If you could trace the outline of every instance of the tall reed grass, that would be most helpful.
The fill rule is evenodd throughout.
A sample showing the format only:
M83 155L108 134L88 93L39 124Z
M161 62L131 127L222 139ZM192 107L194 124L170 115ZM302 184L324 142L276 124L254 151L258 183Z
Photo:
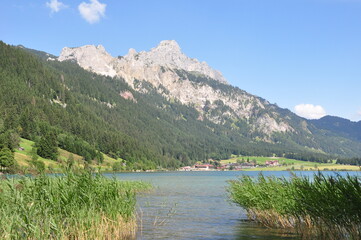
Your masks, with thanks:
M125 182L104 177L98 174L83 171L77 173L69 172L61 176L54 176L40 175L34 178L28 177L4 179L0 181L0 239L130 239L135 238L136 229L135 208L135 192L149 188L148 184L137 182Z
M292 179L259 176L255 179L248 176L244 176L234 181L230 181L228 190L231 200L246 210L250 219L260 223L265 226L269 227L284 228L299 233L304 239L317 237L317 239L361 239L361 186L359 178L355 176L349 176L343 177L340 175L332 176L328 176L318 173L311 178L294 176Z

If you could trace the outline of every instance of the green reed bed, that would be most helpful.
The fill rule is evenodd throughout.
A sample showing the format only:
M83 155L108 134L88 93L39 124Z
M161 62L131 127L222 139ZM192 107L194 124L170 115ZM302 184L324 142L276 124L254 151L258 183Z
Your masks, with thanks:
M309 238L316 237L320 239L361 239L361 186L360 179L355 176L349 176L343 177L339 175L333 176L326 176L318 173L311 179L304 177L293 177L289 179L272 177L265 177L261 175L254 179L248 176L244 176L234 181L230 181L228 191L229 191L231 200L246 210L250 219L260 223L266 227L284 228L298 233L305 238Z
M135 211L135 192L149 188L148 184L137 182L126 182L104 177L99 174L92 174L86 171L77 173L70 172L62 176L53 177L45 175L41 175L33 178L29 177L5 179L0 180L0 239L130 239L135 237L136 226Z

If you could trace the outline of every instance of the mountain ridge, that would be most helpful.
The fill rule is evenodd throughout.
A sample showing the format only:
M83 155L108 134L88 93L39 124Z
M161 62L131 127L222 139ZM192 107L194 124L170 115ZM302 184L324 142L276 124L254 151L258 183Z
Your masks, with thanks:
M147 92L142 86L142 80L150 83L157 89L159 93L170 99L175 98L184 104L189 104L194 106L200 113L200 120L208 115L209 119L215 123L221 123L221 120L216 116L210 116L204 110L204 108L210 109L216 111L220 104L226 106L230 110L222 114L230 118L241 119L248 121L256 114L254 109L264 109L268 107L269 103L253 95L229 85L220 72L212 69L204 62L200 63L198 60L190 58L183 54L178 44L173 40L161 41L159 45L148 52L142 51L138 53L132 48L125 57L112 58L101 45L97 47L89 45L77 48L64 48L58 60L63 61L69 60L77 62L83 68L103 75L123 78L134 89L141 92ZM282 132L293 131L292 127L275 116L268 114L263 114L255 120L254 127L269 135L275 132ZM103 70L108 68L108 72ZM206 80L209 84L204 84ZM224 89L228 90L227 94Z
M316 127L311 122L297 116L287 109L280 108L264 99L251 95L240 89L199 74L182 70L171 70L178 77L172 80L180 83L185 82L190 85L192 91L205 90L197 93L200 97L205 93L204 105L185 103L170 95L170 91L162 85L158 86L144 80L135 80L133 86L121 77L112 77L96 74L79 66L75 61L59 61L47 60L49 54L39 51L13 47L0 43L0 76L2 80L0 91L0 123L13 131L18 131L21 136L30 139L37 139L45 125L57 133L59 142L66 147L77 139L88 142L90 146L115 158L120 157L137 169L161 166L166 167L175 167L209 159L225 159L232 154L274 156L287 156L303 160L320 161L327 161L338 156L361 156L361 143ZM292 127L292 131L267 131L273 120L279 126L283 122ZM232 109L230 105L232 101L237 102L237 98L246 100L237 105L244 115L239 115L236 108ZM224 99L211 99L207 96L214 97L213 92ZM250 109L241 109L247 105ZM264 108L258 106L259 102Z
M145 94L149 91L148 87L152 86L156 91L168 100L176 99L181 103L195 108L199 112L198 121L206 119L218 125L230 125L234 131L240 131L245 136L266 142L275 143L284 141L284 135L288 135L292 142L311 149L321 150L325 140L319 135L326 134L313 126L312 122L299 117L289 110L280 108L264 99L248 93L236 87L229 85L225 80L212 78L214 69L203 71L202 65L198 60L189 58L182 53L178 44L172 40L165 40L148 52L142 51L138 53L132 48L126 56L111 59L102 46L100 50L100 56L107 55L102 64L99 58L96 63L105 66L112 65L117 77L124 79L130 87L139 92ZM71 48L75 54L62 53L59 60L67 59L76 62L81 66L84 61L91 66L92 53L84 53L81 48ZM202 69L198 71L189 71L189 61L197 63L199 68L191 68L191 70ZM344 149L335 149L336 154L344 154ZM96 72L97 65L90 67L90 71ZM78 50L82 53L80 60L77 55ZM327 133L327 137L337 137L337 136ZM279 140L280 133L283 140Z
M340 134L343 136L347 137L352 138L358 141L361 141L361 121L351 121L351 120L336 116L330 116L328 115L316 120L310 120L314 125L321 129L327 130L336 134Z
M125 67L126 62L130 62L134 66L138 66L143 67L144 65L151 66L155 66L157 65L177 69L182 69L188 71L195 71L210 77L221 82L228 83L220 72L211 68L206 62L200 62L196 59L187 57L181 50L178 44L175 40L164 40L159 43L159 45L153 48L148 52L144 51L138 52L134 49L130 48L127 55L116 58L111 56L102 45L95 46L93 45L87 45L80 47L64 47L58 59L59 61L70 60L74 60L78 62L81 67L99 74L107 75L112 77L117 76L121 76L124 78L119 71ZM97 68L89 69L90 65L98 64L97 60L103 61L107 64L113 63L113 66L108 66L110 72L103 72ZM111 57L113 61L109 61Z

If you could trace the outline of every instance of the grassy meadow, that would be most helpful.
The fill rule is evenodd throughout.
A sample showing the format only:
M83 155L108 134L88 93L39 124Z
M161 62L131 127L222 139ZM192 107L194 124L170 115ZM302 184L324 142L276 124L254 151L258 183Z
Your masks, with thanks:
M58 161L55 161L48 159L43 158L39 156L38 159L44 163L45 167L48 172L62 172L65 164L69 158L73 158L75 167L80 168L84 168L85 164L92 168L105 172L109 172L112 171L112 167L114 163L118 162L120 161L103 154L104 159L103 163L99 164L95 162L88 164L83 160L83 157L78 155L59 148L58 150L59 154ZM21 138L20 144L20 148L15 149L14 157L17 163L25 173L28 169L32 167L31 161L32 159L32 151L34 142L23 138ZM25 150L18 150L22 148Z
M107 178L99 174L93 174L87 171L69 172L60 176L39 175L35 177L3 178L0 182L0 239L80 239L135 239L136 228L135 207L136 200L135 196L136 192L148 189L150 185L140 182L125 182L114 179Z
M320 173L315 175L312 179L305 177L294 177L290 179L271 177L264 177L262 174L255 178L244 176L237 180L229 182L229 195L231 200L246 210L250 219L255 221L266 227L275 228L281 228L296 232L304 239L329 239L327 240L350 239L355 240L361 238L361 184L360 179L356 176L325 176Z
M244 171L275 171L298 170L302 170L309 171L307 170L316 171L320 170L339 171L343 170L352 171L359 171L361 170L359 166L345 165L333 163L319 163L313 162L303 161L292 159L277 157L269 157L247 156L234 156L231 158L226 160L222 160L220 164L235 163L238 161L244 160L245 161L249 160L251 162L256 161L256 163L260 165L264 165L266 161L278 160L282 166L262 167L253 168L249 169L244 169Z
M260 165L264 165L266 161L274 160L278 160L282 166L263 167L244 169L244 171L279 171L298 170L313 171L317 170L344 171L359 171L361 170L359 166L346 165L331 163L319 163L303 161L285 158L252 156L237 156L233 155L231 159L221 160L221 164L235 163L238 161L246 161L255 162ZM62 172L65 165L69 158L73 158L75 167L82 168L86 166L104 172L109 172L113 171L113 164L121 162L104 154L103 153L104 161L100 164L94 161L87 163L83 160L83 157L59 148L59 154L58 161L55 161L39 157L38 159L44 163L47 172ZM15 149L15 159L20 168L25 172L32 167L31 163L32 157L32 149L35 142L21 138L20 145L24 150Z

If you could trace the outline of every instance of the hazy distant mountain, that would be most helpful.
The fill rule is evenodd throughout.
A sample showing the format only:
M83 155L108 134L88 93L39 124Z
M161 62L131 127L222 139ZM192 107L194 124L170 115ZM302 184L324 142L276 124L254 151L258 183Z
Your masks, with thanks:
M322 118L317 120L311 120L311 121L317 128L327 130L331 132L348 138L352 138L356 140L361 141L361 121L355 122L340 117L332 116L326 116Z

